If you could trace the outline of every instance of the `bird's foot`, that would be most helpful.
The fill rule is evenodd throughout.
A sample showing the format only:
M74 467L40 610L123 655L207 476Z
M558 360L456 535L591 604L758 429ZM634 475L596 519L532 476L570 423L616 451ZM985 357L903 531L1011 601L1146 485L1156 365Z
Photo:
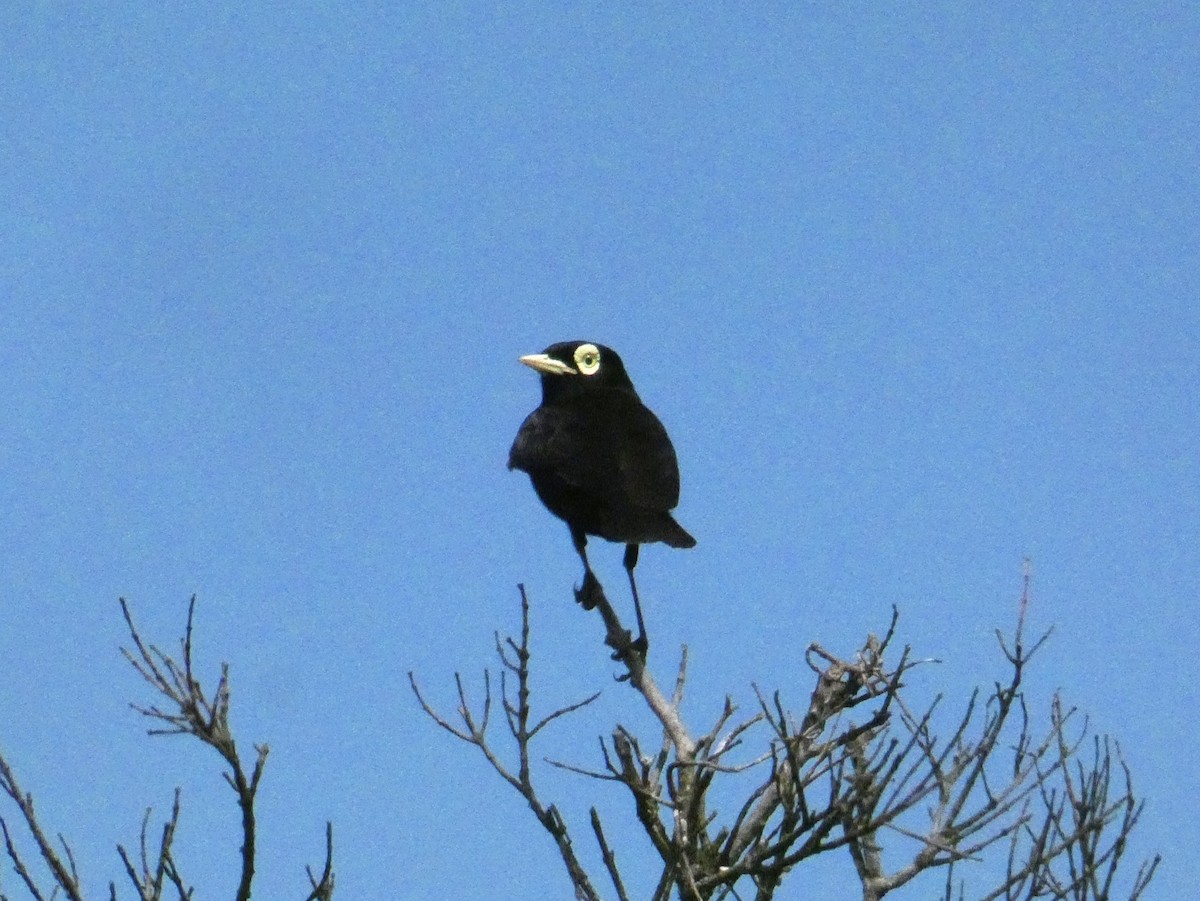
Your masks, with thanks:
M602 587L592 572L588 570L585 574L582 586L574 589L575 599L585 610L592 610L605 598Z
M614 641L611 636L605 641L614 649L611 658L616 661L628 664L632 657L636 656L644 666L648 649L648 639L643 633L635 640L629 630L623 630L619 638ZM622 677L618 677L620 682L628 679L628 675Z

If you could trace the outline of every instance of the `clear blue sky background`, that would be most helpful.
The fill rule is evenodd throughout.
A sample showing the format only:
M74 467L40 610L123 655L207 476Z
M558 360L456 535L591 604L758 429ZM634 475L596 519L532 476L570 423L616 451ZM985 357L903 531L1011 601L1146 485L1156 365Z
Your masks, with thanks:
M120 872L113 845L133 841L146 804L165 814L175 784L184 786L180 862L206 898L233 893L237 814L212 753L179 739L148 739L127 702L151 697L116 652L124 637L116 598L126 595L149 636L172 641L196 592L202 671L232 664L236 728L244 746L268 741L257 898L302 898L329 818L336 824L339 898L494 898L567 897L568 886L549 840L480 758L423 719L405 685L409 668L450 711L454 670L479 675L495 630L514 627L519 580L534 598L535 702L567 703L603 687L601 703L548 735L541 753L595 766L597 737L618 720L649 730L600 646L600 624L569 599L579 569L566 533L504 462L513 433L539 397L536 377L515 360L554 341L585 336L619 348L642 395L672 431L684 477L679 519L700 541L693 551L646 548L639 571L659 676L669 679L681 643L693 653L692 718L707 723L726 691L749 706L752 683L781 687L798 707L811 689L799 652L812 640L847 654L898 605L904 641L943 664L923 670L922 690L959 698L1003 673L991 630L1013 624L1024 556L1034 560L1032 627L1057 629L1029 680L1038 714L1055 688L1121 741L1148 810L1134 850L1167 855L1154 897L1186 898L1200 881L1195 712L1200 571L1200 194L1200 9L1180 2L969 5L817 4L354 4L82 4L16 1L0 11L0 605L0 741L51 828L71 836L93 898ZM590 797L604 795L614 834L633 821L612 788L551 772L543 789L581 830ZM597 543L592 560L622 601L619 548ZM646 849L624 834L618 848L644 891ZM847 898L836 872L804 888L808 898Z

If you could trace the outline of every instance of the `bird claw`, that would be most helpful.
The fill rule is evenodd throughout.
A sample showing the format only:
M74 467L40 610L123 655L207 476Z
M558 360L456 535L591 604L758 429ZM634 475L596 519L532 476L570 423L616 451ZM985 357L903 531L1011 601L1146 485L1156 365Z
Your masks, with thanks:
M614 648L611 658L615 661L627 663L631 655L637 655L644 665L648 649L648 639L643 633L635 640L629 630L624 630L621 640L615 643L611 641L607 642ZM628 681L629 675L617 676L618 681Z
M587 570L581 587L574 589L575 600L586 610L593 610L600 601L604 599L603 589L598 581L591 572Z

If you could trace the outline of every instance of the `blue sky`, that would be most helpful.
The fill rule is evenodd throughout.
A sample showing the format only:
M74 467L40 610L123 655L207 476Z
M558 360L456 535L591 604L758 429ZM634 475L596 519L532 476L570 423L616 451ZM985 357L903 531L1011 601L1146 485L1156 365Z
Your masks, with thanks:
M600 624L569 599L579 569L565 529L504 464L512 435L538 398L537 378L516 359L560 339L591 338L619 349L641 394L671 430L683 472L679 520L700 542L693 551L644 548L638 576L662 679L682 643L692 652L691 715L707 722L727 692L749 706L752 683L782 688L798 707L810 689L799 653L811 640L847 654L898 605L904 641L944 663L924 671L925 688L959 698L1003 673L991 633L1014 622L1023 557L1034 561L1031 626L1057 632L1028 678L1041 713L1055 688L1121 741L1147 808L1136 850L1166 854L1155 896L1182 897L1199 881L1195 705L1200 503L1199 11L1185 4L937 4L591 5L552 10L545 4L195 5L14 2L0 16L0 376L7 400L0 416L0 743L52 828L71 836L94 897L120 872L113 845L134 840L145 805L164 814L182 784L181 865L206 896L233 891L237 814L211 753L180 740L148 740L127 702L150 697L119 656L121 595L151 638L172 642L196 592L200 666L232 665L235 726L243 746L268 741L257 898L304 897L303 863L319 863L325 819L335 821L340 898L494 898L498 878L518 897L564 897L568 888L550 841L481 760L422 719L404 677L416 669L432 699L452 709L452 674L488 665L493 631L516 626L518 581L533 597L535 701L559 705L604 688L601 703L549 735L542 753L594 766L595 739L619 719L648 729L599 645ZM552 771L543 789L579 826L600 786ZM603 582L621 586L620 549L597 543L591 557ZM645 878L645 847L629 840L618 851ZM805 897L846 897L835 872ZM629 812L611 792L613 824Z

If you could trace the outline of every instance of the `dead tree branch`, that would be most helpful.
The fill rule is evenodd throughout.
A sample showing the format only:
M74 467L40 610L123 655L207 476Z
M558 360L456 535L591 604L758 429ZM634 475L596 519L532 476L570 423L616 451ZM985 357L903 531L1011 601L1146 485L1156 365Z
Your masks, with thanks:
M33 796L20 788L15 775L7 760L0 754L0 790L15 802L25 825L52 877L54 888L49 895L52 899L59 888L70 901L82 901L79 879L70 847L60 834L59 839L62 849L61 856L47 837L39 821L35 810ZM10 861L25 887L36 901L45 901L46 895L19 852L7 822L0 816L0 830L3 834L6 852Z
M995 849L1007 848L1007 879L979 894L982 901L1042 896L1088 901L1114 898L1117 867L1142 810L1123 761L1108 738L1092 736L1092 760L1083 760L1088 725L1055 698L1046 730L1038 733L1022 692L1028 664L1050 635L1027 644L1023 635L1030 577L1027 570L1014 634L997 636L1007 676L986 693L977 690L968 697L961 713L946 723L941 696L919 711L909 703L905 685L919 663L906 648L893 651L898 623L896 610L882 638L872 635L847 659L813 643L804 655L816 683L798 716L789 710L781 693L756 691L757 712L739 719L737 706L726 696L710 728L701 734L686 725L681 713L688 663L685 647L670 698L661 690L602 591L596 599L606 638L629 683L661 726L661 735L649 743L619 723L601 743L602 769L546 759L551 765L627 789L634 819L661 861L662 872L650 896L659 901L749 897L770 901L788 874L812 856L845 851L855 867L863 901L875 901L930 871L945 871L945 901L966 900L963 872ZM474 714L458 674L459 722L451 722L428 705L410 672L411 686L425 714L456 737L478 747L495 770L521 793L558 846L578 898L598 898L556 807L542 803L534 787L529 744L544 726L590 703L595 697L558 709L529 727L529 600L521 586L522 637L495 641L501 664L502 707L516 748L516 763L505 763L490 742L491 674L485 670L483 704ZM593 807L591 824L606 874L621 901L630 897L613 848ZM1137 901L1157 868L1157 857L1139 867L1125 897ZM724 798L739 783L741 802L725 815L709 801L718 782Z
M214 691L209 695L194 674L192 653L195 598L189 604L186 628L178 657L173 657L142 638L124 598L119 601L134 650L122 648L122 654L139 674L167 703L131 707L160 725L148 729L150 735L191 735L215 749L229 767L223 776L236 793L241 814L242 840L238 901L249 901L254 873L256 828L254 804L268 754L266 745L255 745L256 759L248 772L242 761L229 723L230 691L228 666L224 663ZM26 828L49 873L49 889L39 881L18 846L7 822L0 817L6 855L30 896L37 901L57 898L60 891L69 901L84 901L70 845L59 835L61 852L50 843L35 811L32 796L20 788L9 762L0 754L0 790L15 802ZM137 850L131 853L123 844L117 847L119 859L139 901L164 901L168 897L189 901L195 894L179 872L173 850L180 816L180 791L176 789L171 813L152 849L150 834L151 809L143 815ZM305 901L327 901L332 898L334 879L332 867L332 825L326 824L326 861L320 878L308 871L313 890ZM116 884L109 882L109 901L118 899ZM0 892L0 901L10 900Z
M515 768L505 764L492 744L488 731L492 702L491 677L489 671L484 673L484 698L478 714L473 713L460 673L455 678L459 703L457 713L462 725L457 725L441 715L426 701L412 672L408 674L411 687L423 711L441 727L459 739L477 747L500 776L522 795L538 821L554 840L579 898L589 901L599 901L600 896L577 856L565 822L556 806L542 803L533 784L530 761L530 744L543 728L560 717L590 704L600 696L598 692L586 699L554 710L531 727L530 682L529 605L523 584L520 588L522 620L520 641L496 636L495 645L503 667L501 675L501 701L509 731L516 744L517 760ZM516 682L515 693L510 693L509 675Z
M189 734L216 750L229 767L223 778L236 792L242 820L241 874L236 896L237 901L249 901L254 873L256 829L254 803L269 751L267 745L255 745L255 763L248 774L243 764L229 725L230 693L228 665L224 663L212 699L208 698L193 669L192 644L195 601L194 596L189 604L185 636L181 644L181 663L156 647L144 642L133 622L126 602L121 598L121 608L136 653L122 647L122 653L133 668L171 705L165 710L156 705L147 707L131 704L141 715L165 725L147 730L149 735Z

